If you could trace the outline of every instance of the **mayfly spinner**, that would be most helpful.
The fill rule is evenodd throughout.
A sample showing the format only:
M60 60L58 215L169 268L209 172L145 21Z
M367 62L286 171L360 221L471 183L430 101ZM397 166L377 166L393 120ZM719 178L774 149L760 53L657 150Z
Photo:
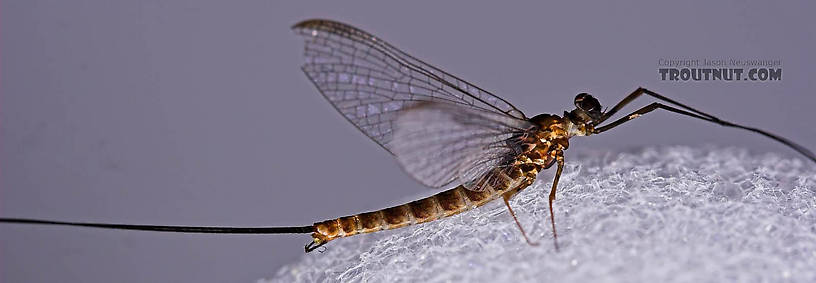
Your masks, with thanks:
M610 109L603 111L599 101L588 93L580 93L574 98L575 109L562 115L542 114L529 118L506 100L409 55L367 32L339 22L318 19L303 21L293 26L293 30L305 39L305 63L301 69L330 103L351 123L394 156L405 171L423 185L434 188L452 188L426 198L386 209L333 219L301 227L214 227L166 226L66 222L30 219L0 218L0 222L63 225L132 230L199 233L267 234L290 233L311 233L313 240L304 247L309 252L337 238L398 228L431 221L453 215L482 205L494 199L501 198L525 239L530 245L535 245L525 233L508 202L516 194L533 183L538 173L553 166L556 170L549 197L550 218L556 250L558 246L552 206L564 162L564 151L568 149L570 137L599 134L653 111L660 109L726 126L751 131L781 142L816 163L816 155L807 149L784 138L762 130L728 122L685 105L645 88L638 88ZM603 124L629 103L644 95L659 100L616 120Z

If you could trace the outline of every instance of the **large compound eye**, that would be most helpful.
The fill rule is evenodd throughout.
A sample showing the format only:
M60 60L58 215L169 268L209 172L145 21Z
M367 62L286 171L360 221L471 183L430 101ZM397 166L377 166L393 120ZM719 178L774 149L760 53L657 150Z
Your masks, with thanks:
M575 98L574 103L576 107L587 112L600 112L601 108L599 101L590 95L586 93L579 93Z

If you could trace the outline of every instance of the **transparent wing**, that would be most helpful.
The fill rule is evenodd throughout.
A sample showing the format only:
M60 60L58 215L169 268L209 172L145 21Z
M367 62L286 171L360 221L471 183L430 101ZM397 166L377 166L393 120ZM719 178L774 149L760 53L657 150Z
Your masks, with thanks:
M443 102L424 102L403 110L399 113L394 121L393 139L388 145L404 170L421 183L429 187L438 188L455 183L459 184L468 183L487 175L491 170L509 165L522 150L520 137L534 126L530 123L491 112L483 111ZM482 190L482 186L467 186L473 190Z
M363 31L342 23L326 20L308 20L294 25L293 30L304 37L306 42L305 51L306 62L302 68L306 75L341 114L377 143L393 154L392 144L395 118L404 110L415 106L419 103L431 101L447 103L476 111L491 113L519 123L525 123L527 119L524 114L506 101L484 90L410 56L378 38Z

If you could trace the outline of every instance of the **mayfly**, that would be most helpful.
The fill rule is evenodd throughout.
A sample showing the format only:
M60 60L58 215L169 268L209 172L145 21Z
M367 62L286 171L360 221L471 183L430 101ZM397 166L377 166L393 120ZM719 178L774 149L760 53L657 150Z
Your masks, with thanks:
M553 166L556 170L549 195L550 220L555 248L558 249L556 227L552 207L571 137L599 134L658 109L760 134L783 143L816 163L816 154L789 140L762 130L725 121L644 88L638 88L610 109L603 111L598 100L587 93L580 93L574 99L575 109L561 115L542 114L529 118L506 100L409 55L379 38L359 29L336 21L316 19L301 22L293 26L293 31L305 39L305 63L302 67L303 72L338 112L366 135L395 157L403 170L423 185L433 188L451 188L430 197L386 209L328 220L301 227L213 227L141 225L67 222L31 219L0 218L0 222L61 225L133 230L198 233L264 234L297 233L311 233L313 240L304 247L308 253L337 238L398 228L432 221L478 207L492 200L501 198L528 244L536 245L526 234L509 203L512 197L533 183L538 173ZM604 124L611 117L632 101L645 95L658 100L623 117Z

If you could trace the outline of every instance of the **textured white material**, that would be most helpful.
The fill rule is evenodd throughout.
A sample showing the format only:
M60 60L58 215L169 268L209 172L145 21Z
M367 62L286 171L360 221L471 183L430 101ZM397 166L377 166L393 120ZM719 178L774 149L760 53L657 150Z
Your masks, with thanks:
M484 282L816 282L816 165L799 158L785 158L770 154L751 155L746 150L728 149L693 149L685 147L669 147L628 153L578 157L569 155L555 203L555 215L559 236L560 252L554 251L547 207L547 198L554 170L544 171L534 185L516 196L511 203L532 239L540 242L540 246L530 246L525 243L501 201L446 219L412 227L330 241L326 252L307 254L298 262L282 267L269 282L362 281L374 282L393 281L438 282L445 281Z

